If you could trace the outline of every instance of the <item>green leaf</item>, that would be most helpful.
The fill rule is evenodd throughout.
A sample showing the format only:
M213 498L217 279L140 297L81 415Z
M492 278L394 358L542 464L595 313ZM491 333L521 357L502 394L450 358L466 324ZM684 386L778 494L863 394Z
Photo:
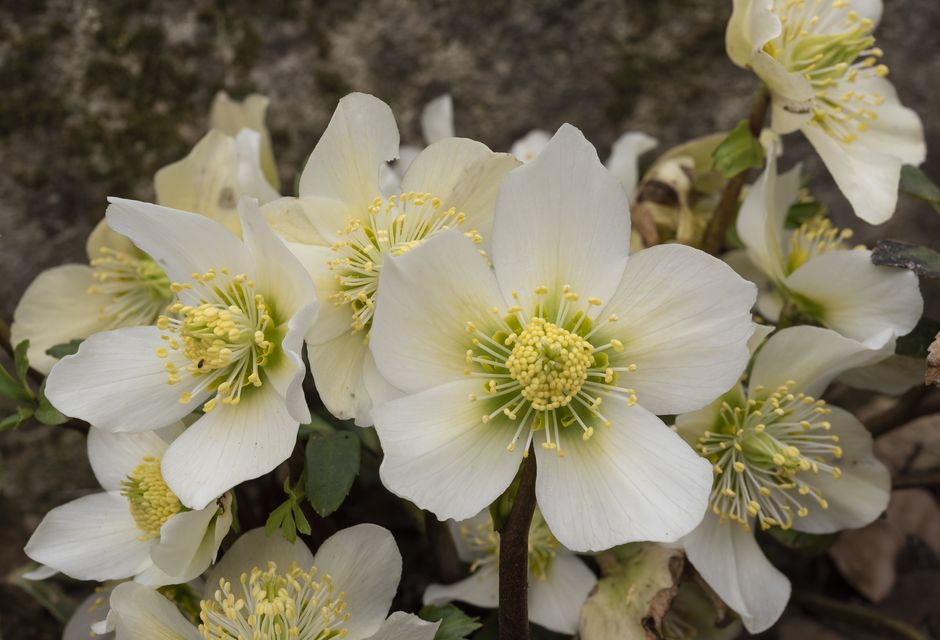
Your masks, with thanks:
M7 371L4 367L0 366L0 394L9 398L25 402L32 402L34 399L31 393L12 375Z
M911 332L897 339L895 350L896 354L913 357L920 359L926 359L929 347L940 331L940 322L931 318L923 317Z
M49 401L45 393L45 382L44 380L40 388L38 405L35 414L36 419L40 422L47 425L58 425L67 422L69 418L57 410Z
M285 538L290 542L296 541L296 528L294 525L291 509L293 499L289 498L270 513L268 519L265 524L265 531L268 536L272 535L276 531L280 529Z
M5 418L0 421L0 432L16 428L26 420L33 415L33 409L25 407L17 407L16 412Z
M805 202L798 202L792 205L789 209L786 217L785 226L792 229L800 227L805 222L810 219L821 215L825 213L825 207L820 202L813 200Z
M758 139L752 135L748 121L743 119L736 127L715 149L712 154L713 167L726 178L731 178L750 168L761 168L764 164L764 150Z
M23 340L14 348L14 363L17 375L24 389L29 390L27 376L29 368L29 362L27 353L29 348L29 340Z
M928 202L940 214L940 189L920 168L910 165L904 165L901 170L899 189L900 192Z
M872 252L871 260L876 265L904 268L913 271L918 275L929 278L940 278L940 253L929 248L911 243L893 240L880 240Z
M83 341L82 339L73 339L67 343L59 344L52 347L46 350L46 354L52 357L60 359L66 356L74 354L78 351L79 347Z
M38 568L34 563L11 572L6 579L8 583L16 586L27 593L60 622L64 624L72 617L77 607L77 603L67 595L61 584L52 580L30 580L23 577L23 574Z
M319 516L324 517L332 513L340 506L347 495L359 470L360 460L360 441L356 434L348 431L337 431L331 432L319 431L310 433L306 446L305 487L307 499Z
M423 607L418 614L420 618L431 622L442 621L433 640L465 640L469 635L482 626L478 617L473 617L468 615L454 605L449 604L442 607L431 605Z

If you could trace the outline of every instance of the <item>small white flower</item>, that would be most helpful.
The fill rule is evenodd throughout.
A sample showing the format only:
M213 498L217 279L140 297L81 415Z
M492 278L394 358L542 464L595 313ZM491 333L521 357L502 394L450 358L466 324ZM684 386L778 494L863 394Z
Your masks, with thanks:
M503 175L518 164L510 155L492 153L485 145L463 138L445 138L424 149L410 166L402 182L400 193L383 197L379 184L380 169L398 154L399 131L389 106L366 94L352 94L342 99L302 173L296 207L285 206L281 200L266 211L268 220L311 274L322 302L315 325L307 336L309 362L317 388L326 407L339 418L354 418L360 425L371 425L370 411L374 403L396 393L377 372L367 344L383 265L387 257L405 253L441 231L457 228L485 249L489 244L493 209L498 188Z
M882 14L882 0L736 0L726 35L727 54L738 66L751 68L769 88L772 100L772 127L780 134L800 129L813 145L857 215L871 224L880 224L894 215L901 165L923 163L926 154L923 127L916 113L902 106L892 85L885 78L889 69L878 61L882 55L872 34Z
M537 499L543 516L560 543L575 551L603 549L632 540L675 540L700 522L710 482L707 466L654 414L675 414L705 405L732 385L749 358L745 343L753 330L749 312L756 290L720 261L684 245L657 246L628 257L630 219L625 193L578 130L565 124L538 158L508 174L500 191L493 233L493 272L479 256L474 245L458 232L443 233L410 252L386 261L370 345L380 372L406 395L377 407L373 413L385 455L380 472L387 488L445 519L465 520L482 510L508 487L533 441L538 459Z
M758 299L758 310L771 321L776 321L785 298L801 312L849 338L879 346L894 337L904 335L912 330L921 316L923 305L917 276L912 271L872 265L870 250L849 247L851 231L834 228L826 218L812 218L790 233L785 229L786 213L799 196L800 166L778 177L776 166L776 155L772 150L768 155L767 167L743 202L737 220L737 232L746 248L746 255L732 254L726 257L744 276L758 283L762 292ZM757 269L748 267L748 259ZM768 278L773 288L766 287Z
M170 640L195 640L233 638L297 638L302 640L341 637L349 640L432 640L440 624L422 621L413 615L397 612L386 618L401 575L401 557L392 535L381 527L365 524L342 530L325 541L314 557L302 542L288 543L279 535L268 537L262 529L255 529L239 538L210 574L197 628L187 621L171 602L155 591L132 583L118 585L111 598L111 618L115 625L118 640L135 640L160 637Z
M26 545L25 553L33 559L76 579L101 581L129 578L150 586L184 583L198 576L214 561L217 551L232 522L231 495L226 494L199 510L188 510L167 485L161 473L160 463L170 445L183 431L183 424L177 424L159 431L140 433L111 433L92 428L88 436L88 455L94 474L106 492L88 495L56 508L47 513Z
M531 621L553 631L571 635L577 631L581 607L598 580L582 560L558 543L549 530L540 513L536 509L529 531L529 558L528 613ZM426 589L423 599L425 604L440 605L457 600L481 607L497 608L499 587L498 567L499 557L499 534L494 531L489 511L485 510L473 518L460 522L449 521L460 559L470 565L471 575L462 581L448 585L432 584Z
M747 629L755 634L771 626L781 614L791 593L788 580L766 560L755 539L753 528L782 527L817 534L864 526L875 519L886 508L890 487L889 471L873 456L871 435L853 415L818 398L832 379L840 373L885 358L893 344L876 350L824 328L803 326L784 329L770 338L756 355L747 390L740 385L705 409L677 417L677 429L714 467L714 484L710 499L710 510L700 525L682 541L691 562L720 597L741 616Z
M268 472L291 454L299 424L310 419L301 387L304 371L300 347L316 311L315 293L308 274L263 221L255 201L245 197L239 203L244 242L223 226L207 218L150 204L113 198L106 217L111 227L133 239L167 273L177 298L154 326L124 328L93 335L83 342L77 354L62 359L48 375L46 393L58 410L109 431L145 431L159 428L201 407L205 413L176 440L163 457L162 468L167 484L185 505L198 510L236 484Z
M251 94L241 101L231 99L226 92L221 91L216 94L211 109L209 119L210 129L216 130L231 137L236 137L245 129L258 133L259 142L258 162L267 181L275 189L279 189L280 183L270 135L266 125L266 113L270 100L265 96L258 94Z

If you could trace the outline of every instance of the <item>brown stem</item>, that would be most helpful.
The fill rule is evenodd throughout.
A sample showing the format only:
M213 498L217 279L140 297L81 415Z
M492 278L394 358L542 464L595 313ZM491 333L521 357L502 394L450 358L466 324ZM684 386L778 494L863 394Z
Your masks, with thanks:
M534 452L531 448L523 463L519 485L512 507L505 523L500 532L499 565L499 609L498 613L499 633L499 640L529 640L528 601L528 540L529 530L536 503L535 493L536 463Z
M923 386L917 386L904 393L892 407L866 420L865 424L872 435L876 437L887 433L908 423L918 417L936 412L938 408L933 398L940 397L940 393L936 389Z
M726 232L733 219L748 172L744 170L727 181L719 201L703 235L702 250L716 256L722 249ZM753 137L759 137L765 121L770 99L766 87L762 86L754 98L749 117L749 126Z
M426 532L430 546L433 551L433 560L438 577L444 584L450 584L459 580L462 576L460 563L456 548L455 542L448 526L429 512L425 512L424 516Z
M794 601L807 610L823 615L828 619L836 620L862 628L878 630L886 632L889 636L906 640L927 640L926 636L902 621L882 615L876 611L842 602L816 594L802 593L797 592L793 594Z

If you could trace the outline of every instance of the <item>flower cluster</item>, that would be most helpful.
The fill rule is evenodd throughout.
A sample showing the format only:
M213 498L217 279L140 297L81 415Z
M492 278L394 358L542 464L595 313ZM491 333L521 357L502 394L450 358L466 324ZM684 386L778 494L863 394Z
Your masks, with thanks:
M770 110L773 135L754 125L745 142L762 159L763 172L741 197L745 166L712 168L741 137L721 134L670 149L643 174L639 158L658 144L643 132L624 133L605 164L580 130L566 123L553 134L535 129L504 153L454 134L453 102L447 94L430 103L420 119L427 147L403 146L390 106L368 94L344 96L298 177L296 196L282 197L262 96L215 99L208 132L185 158L156 172L156 204L114 197L88 241L89 265L64 265L40 274L17 305L11 337L45 381L35 397L26 380L18 397L31 398L87 432L88 460L103 490L55 508L37 526L24 551L43 567L33 573L107 582L109 605L93 618L81 611L71 627L123 638L434 639L447 602L497 609L502 601L508 522L527 508L532 519L526 539L529 617L537 625L590 640L607 624L591 618L615 610L625 583L621 623L678 637L697 637L713 607L700 586L680 587L672 562L683 557L752 633L776 622L789 598L790 582L763 554L759 536L791 530L823 535L873 522L887 507L891 477L872 452L872 437L855 415L824 400L831 381L866 378L868 388L894 394L912 383L879 374L923 314L916 272L874 264L873 252L834 225L822 208L793 221L793 207L807 200L800 164L780 175L781 134L803 130L860 218L878 224L893 214L901 166L925 157L920 121L898 103L872 35L881 3L844 0L736 0L726 39L730 58L761 78L756 104ZM389 610L404 568L393 534L374 523L342 528L324 518L341 505L360 467L374 463L370 491L389 504L407 501L449 525L426 518L427 541L448 537L469 575L443 575L423 591L424 618ZM739 203L726 253L710 246L708 236L723 237ZM656 608L636 604L666 574ZM236 534L256 513L271 514L265 527ZM287 502L267 504L282 483ZM313 555L297 533L322 543Z

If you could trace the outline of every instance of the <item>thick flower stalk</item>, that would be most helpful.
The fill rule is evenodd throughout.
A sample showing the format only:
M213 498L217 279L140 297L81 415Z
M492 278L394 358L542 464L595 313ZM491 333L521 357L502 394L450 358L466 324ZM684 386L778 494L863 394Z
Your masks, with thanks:
M816 150L858 217L872 224L881 224L894 214L902 164L922 164L926 154L923 128L918 115L900 104L896 91L886 77L889 68L880 61L883 53L876 45L872 34L882 14L882 0L734 0L734 11L727 28L726 41L728 55L736 65L751 68L769 88L772 100L772 126L779 134L801 130Z
M186 507L200 509L236 484L269 471L291 454L299 424L310 420L301 385L305 370L300 354L303 340L316 312L315 294L308 274L266 225L254 200L245 197L239 204L244 241L216 222L200 216L140 202L113 199L107 215L109 226L130 238L166 272L176 297L154 326L124 328L93 335L82 343L78 353L60 360L47 379L46 393L58 410L111 432L154 430L197 410L203 414L169 447L160 464L167 485Z
M776 322L785 303L801 315L832 329L847 337L877 347L912 330L922 315L923 303L917 276L912 271L872 265L871 251L851 244L851 230L835 228L826 217L813 217L791 232L784 227L788 210L799 198L801 167L797 166L779 177L775 150L771 147L766 169L745 198L737 217L737 230L747 253L732 253L726 257L742 274L761 285L757 308L769 321Z
M342 530L325 541L314 556L301 541L289 543L277 535L268 538L262 528L242 535L209 574L205 596L200 605L200 623L194 627L171 602L155 591L130 583L119 585L112 594L110 619L115 628L117 640L133 640L156 637L172 640L275 639L281 638L367 640L432 640L439 625L399 611L386 618L399 583L402 566L401 557L391 533L381 527L365 524Z
M749 311L756 291L721 262L687 246L659 246L628 257L629 212L624 191L577 129L564 125L539 158L508 174L500 192L493 232L492 271L472 242L457 231L443 233L401 256L386 260L370 345L380 372L405 394L374 409L375 423L385 454L380 473L387 488L445 519L465 520L481 511L508 487L531 446L538 457L537 500L552 534L565 546L576 551L602 549L636 539L675 540L698 524L707 499L709 469L657 416L707 404L733 384L748 358L745 344L753 329Z
M558 633L573 634L577 631L581 607L598 580L585 563L558 542L551 533L540 513L536 510L529 530L528 543L529 562L528 607L530 621ZM494 529L490 514L487 510L466 521L449 523L460 559L470 565L471 576L451 585L432 584L425 591L423 598L425 604L440 605L457 600L481 607L495 608L499 606L498 592L499 535Z
M496 154L476 141L448 137L427 147L411 163L396 193L385 196L380 187L380 176L388 161L399 155L399 135L392 111L381 101L365 94L351 94L340 101L332 120L311 155L300 179L298 205L270 211L267 219L309 270L322 303L317 320L307 337L308 357L317 388L326 407L339 418L353 418L361 425L371 424L370 410L375 402L392 396L396 392L378 373L368 347L383 266L388 257L403 255L444 230L453 229L468 235L482 252L489 246L493 207L501 178L518 163L506 154Z
M754 538L755 529L781 528L819 534L864 526L877 518L887 505L890 488L889 471L873 456L871 435L853 415L818 398L832 379L842 372L879 361L890 353L890 347L874 349L824 328L801 326L782 330L767 340L756 356L746 388L741 384L705 409L677 417L677 431L713 466L714 480L705 520L682 541L690 560L717 594L742 617L745 626L753 633L765 630L779 618L790 596L790 583L764 556Z
M222 495L200 510L187 509L167 485L161 473L161 461L170 446L185 429L180 422L159 431L139 433L111 433L92 428L88 437L88 455L94 473L105 492L88 495L56 508L47 513L26 545L25 553L34 560L77 579L103 581L129 578L151 587L188 582L197 577L214 561L220 545L232 523L231 494Z

